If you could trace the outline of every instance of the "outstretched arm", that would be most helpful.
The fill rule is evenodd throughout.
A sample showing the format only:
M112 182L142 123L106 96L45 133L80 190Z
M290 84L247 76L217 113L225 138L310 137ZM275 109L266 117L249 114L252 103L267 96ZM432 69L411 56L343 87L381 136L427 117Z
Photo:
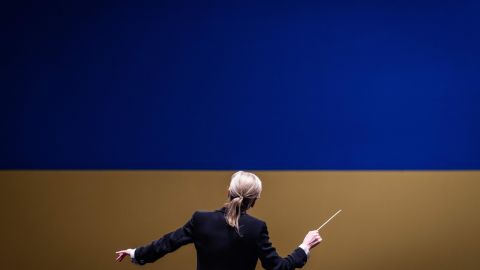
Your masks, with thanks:
M150 244L133 249L128 249L115 252L118 254L117 261L122 261L124 257L128 255L132 258L132 262L142 265L147 263L151 263L157 260L167 254L176 250L182 246L193 242L194 232L194 221L195 213L190 220L182 227L176 230L165 235L159 239L151 242Z
M260 236L257 242L257 249L261 263L264 268L268 270L288 270L303 267L307 261L308 255L309 250L319 244L322 240L320 236L317 231L310 231L306 236L302 244L289 255L287 257L283 258L278 255L275 249L269 239L268 230L266 224L264 223L260 232Z

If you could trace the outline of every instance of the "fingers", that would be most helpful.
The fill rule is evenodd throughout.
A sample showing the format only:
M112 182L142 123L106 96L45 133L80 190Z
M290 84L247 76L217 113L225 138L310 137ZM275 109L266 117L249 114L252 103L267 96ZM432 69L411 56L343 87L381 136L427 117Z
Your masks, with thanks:
M315 230L314 231L310 231L308 234L309 237L313 239L321 238L320 237L319 232Z
M123 259L127 254L123 253L119 255L116 259L117 262L121 262Z
M316 233L314 235L315 242L316 242L320 243L322 240L322 239L318 231L316 231Z
M129 254L128 250L123 250L115 252L115 253L119 255L118 256L116 259L117 262L121 262L124 258L125 257L128 255L129 255Z
M306 239L306 244L311 248L312 248L318 245L322 240L322 239L318 231L316 230L312 230L314 231L309 231L307 235L305 241Z
M319 244L321 243L319 242L314 243L310 248L311 249L312 249L318 245Z

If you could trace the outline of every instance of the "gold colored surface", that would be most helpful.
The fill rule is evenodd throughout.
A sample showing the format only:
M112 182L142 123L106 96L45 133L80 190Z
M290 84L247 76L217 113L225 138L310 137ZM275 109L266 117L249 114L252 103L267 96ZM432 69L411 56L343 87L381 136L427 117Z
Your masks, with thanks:
M255 171L263 181L264 189L261 198L249 213L267 222L272 242L283 257L300 244L306 232L316 228L340 208L344 210L321 231L324 241L313 250L305 269L351 270L372 269L436 269L480 269L480 171ZM138 269L128 261L115 263L115 251L148 243L184 224L195 210L212 210L221 207L226 198L226 190L232 171L0 171L2 216L1 229L1 247L2 269L119 269ZM195 269L195 250L190 244L150 265L144 269Z

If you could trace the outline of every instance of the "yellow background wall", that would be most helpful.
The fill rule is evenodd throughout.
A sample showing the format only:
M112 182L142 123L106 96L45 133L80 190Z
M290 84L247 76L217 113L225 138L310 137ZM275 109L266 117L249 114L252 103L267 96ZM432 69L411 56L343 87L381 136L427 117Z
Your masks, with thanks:
M344 211L320 232L324 240L313 252L304 269L370 269L480 269L480 171L474 171L310 171L257 171L264 184L264 193L250 214L267 221L271 239L281 255L285 256L299 244L307 231L315 228L340 208ZM195 210L213 210L221 207L226 198L226 190L232 171L0 171L2 217L1 228L2 236L1 253L3 269L131 269L138 267L128 262L116 263L114 251L143 245L184 224ZM195 250L191 244L151 264L144 269L195 269Z

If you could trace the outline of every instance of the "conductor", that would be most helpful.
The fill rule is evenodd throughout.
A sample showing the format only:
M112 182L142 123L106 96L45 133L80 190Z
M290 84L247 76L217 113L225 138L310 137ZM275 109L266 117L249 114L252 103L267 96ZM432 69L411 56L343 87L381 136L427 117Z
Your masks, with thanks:
M222 208L212 212L196 211L184 226L174 231L169 233L145 246L117 251L117 261L121 261L128 255L133 263L141 265L154 262L168 253L172 252L184 245L193 243L197 253L197 270L254 270L259 259L264 269L284 270L304 267L310 250L322 241L318 231L314 230L307 233L302 243L286 257L280 257L270 242L266 222L247 214L247 210L255 205L256 200L260 195L262 188L261 180L253 173L238 171L232 175L231 181L228 190L228 201Z

